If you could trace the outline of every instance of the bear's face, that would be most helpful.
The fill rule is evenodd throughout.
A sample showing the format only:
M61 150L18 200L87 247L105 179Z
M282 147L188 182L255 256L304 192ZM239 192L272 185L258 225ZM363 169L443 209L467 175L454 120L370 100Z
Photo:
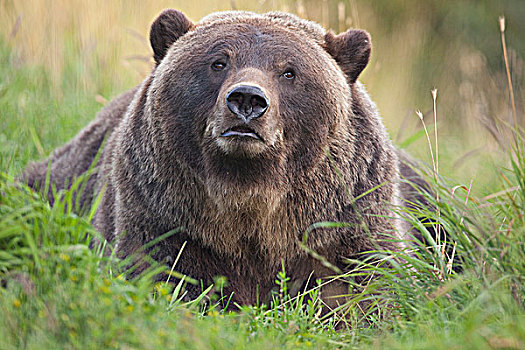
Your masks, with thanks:
M236 20L235 13L224 13L221 18L194 27L188 20L179 20L175 25L169 18L164 20L176 27L180 21L182 29L175 28L174 32L185 32L180 39L176 37L171 44L152 42L158 63L148 95L150 123L161 130L159 140L155 140L160 152L166 155L162 159L184 164L216 194L224 197L225 192L238 192L237 185L243 186L248 197L259 188L269 189L276 188L284 189L298 177L303 176L321 160L335 133L343 124L343 119L351 117L351 96L349 84L357 78L350 77L345 68L338 65L337 50L344 50L337 37L318 28L316 33L307 33L301 27L301 19L286 15L287 27L268 15L243 16ZM366 39L364 45L369 51L370 45ZM156 24L154 23L151 35L153 39ZM157 37L166 32L165 26ZM311 26L311 22L302 21Z

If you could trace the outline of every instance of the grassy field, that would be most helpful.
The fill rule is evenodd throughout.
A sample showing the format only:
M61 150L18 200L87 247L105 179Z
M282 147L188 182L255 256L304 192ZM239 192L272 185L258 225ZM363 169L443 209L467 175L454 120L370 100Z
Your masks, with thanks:
M295 348L492 349L525 348L525 158L522 135L515 129L497 16L505 14L509 64L517 110L515 117L522 124L525 74L523 59L524 6L519 1L442 2L428 2L408 7L398 0L386 5L356 1L320 1L320 11L314 1L206 1L203 6L186 2L20 1L0 1L0 349L37 348L135 348L139 349L180 348ZM433 137L432 88L437 88L440 182L432 184L439 195L439 212L425 211L406 215L425 215L442 225L451 235L444 241L438 241L414 256L401 256L406 263L380 268L362 263L347 278L363 273L374 273L379 277L367 286L354 286L358 291L345 321L332 315L320 316L314 290L307 293L310 303L286 296L286 273L276 276L277 293L272 304L262 307L241 307L237 313L218 310L215 298L183 302L183 290L177 285L149 282L156 269L136 280L127 280L120 274L125 263L103 253L112 247L88 248L93 232L88 214L81 218L67 209L71 197L67 191L53 207L13 179L30 160L43 158L78 132L110 98L136 85L148 72L152 64L147 35L150 22L163 7L178 7L195 20L210 12L233 7L261 11L273 9L288 10L316 20L338 32L352 25L370 30L375 46L373 60L362 77L382 113L395 142L430 164L429 148L415 110L421 109ZM370 310L359 310L357 302L369 300Z

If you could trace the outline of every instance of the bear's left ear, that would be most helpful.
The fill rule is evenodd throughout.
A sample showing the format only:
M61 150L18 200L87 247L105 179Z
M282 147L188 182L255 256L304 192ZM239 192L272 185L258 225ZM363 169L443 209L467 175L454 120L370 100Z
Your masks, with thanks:
M350 83L354 83L369 61L371 50L371 42L370 35L364 30L349 29L349 30L341 34L335 35L331 32L326 33L325 38L325 47L328 52L336 61L347 76L347 78Z
M195 26L182 12L172 9L166 9L158 16L151 26L150 35L150 41L154 54L154 58L157 65L159 64L164 57L167 51L174 42Z

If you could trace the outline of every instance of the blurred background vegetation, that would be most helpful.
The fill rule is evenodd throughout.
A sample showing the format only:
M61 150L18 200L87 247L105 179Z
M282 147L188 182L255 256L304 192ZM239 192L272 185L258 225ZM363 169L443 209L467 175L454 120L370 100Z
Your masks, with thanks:
M194 21L213 11L236 9L263 12L273 10L287 11L318 22L337 33L352 27L363 28L371 33L374 47L371 61L361 78L378 106L393 139L416 157L431 163L426 138L412 139L423 126L414 111L421 110L430 129L433 125L431 89L437 88L437 109L441 174L467 183L474 179L473 191L485 195L500 184L493 166L506 166L508 146L512 139L506 129L514 123L503 57L498 17L506 17L506 43L519 123L524 126L525 46L525 0L478 0L464 1L442 0L429 1L291 0L124 1L80 0L47 1L0 0L0 37L1 59L0 98L4 99L0 109L0 145L1 164L15 174L31 159L41 158L76 134L108 100L139 83L152 68L152 55L148 37L150 23L162 9L169 7L181 10ZM17 83L25 93L9 94ZM13 74L14 70L23 68L23 74Z
M0 349L115 348L159 349L168 348L216 348L247 349L295 348L477 349L523 349L525 344L524 291L525 251L524 246L525 160L523 147L509 131L516 119L524 127L525 39L525 0L433 0L391 1L339 0L211 0L205 1L99 0L0 0ZM153 67L148 28L157 14L167 6L184 11L194 22L212 11L233 9L258 11L285 10L316 21L338 33L354 26L370 31L374 46L372 59L361 78L379 108L394 142L430 165L429 147L416 111L422 111L433 142L433 89L437 89L440 174L452 179L437 187L437 212L432 208L411 214L443 224L450 238L413 255L400 256L412 265L408 270L404 264L353 271L377 274L379 283L360 287L355 300L371 300L373 307L366 316L361 308L351 308L351 329L335 333L333 320L322 317L312 304L290 303L282 293L273 308L245 307L237 314L200 309L198 302L181 305L179 286L173 289L166 282L153 286L148 274L136 280L125 280L119 273L128 262L108 259L96 249L89 249L89 239L95 235L88 218L71 213L72 192L67 191L52 208L36 194L14 183L10 176L17 176L29 160L41 159L79 132L111 98L140 83ZM505 16L508 57L517 113L512 113L498 18ZM509 144L522 148L509 153ZM393 308L384 308L382 299Z

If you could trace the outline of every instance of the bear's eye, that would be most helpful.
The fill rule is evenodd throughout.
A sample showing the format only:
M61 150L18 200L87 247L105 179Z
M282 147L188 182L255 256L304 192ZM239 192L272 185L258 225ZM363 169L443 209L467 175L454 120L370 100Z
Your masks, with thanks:
M219 60L212 63L212 69L216 71L220 71L226 68L226 63L223 61L222 61Z
M286 79L291 80L295 78L295 74L291 69L286 71L281 75Z

